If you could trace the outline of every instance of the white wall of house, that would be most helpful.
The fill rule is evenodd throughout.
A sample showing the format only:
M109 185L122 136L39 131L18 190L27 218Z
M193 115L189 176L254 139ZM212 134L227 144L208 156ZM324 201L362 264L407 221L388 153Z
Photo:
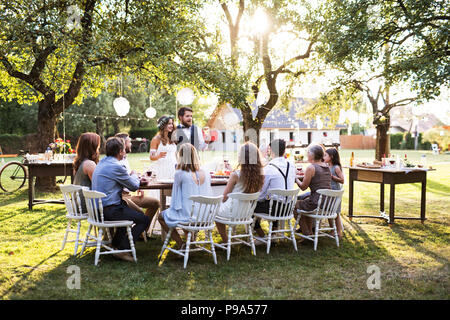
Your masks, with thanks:
M289 143L291 137L293 137L293 142L295 145L308 144L308 133L311 133L311 143L323 143L324 141L323 132L327 132L327 140L331 143L339 143L339 130L320 130L312 129L308 130L302 129L303 130L287 129L262 129L260 132L260 145L267 144L273 139L283 139ZM237 130L218 130L219 132L218 140L215 142L210 144L209 148L210 150L231 151L238 151L239 147L244 142L243 129ZM225 143L223 140L225 137Z

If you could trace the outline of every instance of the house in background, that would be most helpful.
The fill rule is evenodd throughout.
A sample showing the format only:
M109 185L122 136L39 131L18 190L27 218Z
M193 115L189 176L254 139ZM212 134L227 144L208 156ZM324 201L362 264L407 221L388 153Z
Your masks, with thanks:
M288 110L274 109L270 111L264 122L260 131L260 145L268 145L273 139L280 138L285 140L288 144L297 145L307 145L311 143L340 144L339 135L340 129L346 128L342 124L334 127L325 127L318 129L316 121L303 121L296 116L302 106L312 102L301 98L294 98L291 103ZM215 109L207 123L208 128L218 131L218 136L216 141L210 144L209 150L237 151L239 147L244 141L244 135L242 123L242 115L240 110L228 104L222 104ZM255 107L253 111L253 117L258 111Z
M417 124L417 132L422 133L436 126L439 126L443 124L442 121L433 114L429 113L424 113L417 117L418 120L416 124L413 118L412 107L410 106L404 106L398 107L390 111L391 120L390 129L390 133L416 132L416 126Z

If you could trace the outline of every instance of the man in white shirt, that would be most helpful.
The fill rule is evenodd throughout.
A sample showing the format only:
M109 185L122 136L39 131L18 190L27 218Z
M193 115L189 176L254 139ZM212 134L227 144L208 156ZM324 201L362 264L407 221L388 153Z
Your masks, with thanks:
M180 122L175 132L172 136L179 147L180 145L187 142L192 144L198 151L202 151L206 150L208 146L203 137L203 134L201 129L193 124L193 112L191 108L187 107L183 107L178 110L178 118Z
M270 200L268 197L268 190L273 189L293 189L294 187L296 170L294 163L286 160L284 156L286 147L286 142L281 139L277 139L268 144L272 159L264 169L265 180L254 212L257 213L269 213L269 206ZM259 219L256 219L254 230L259 236L264 238L265 234L261 228ZM278 223L275 221L273 225L276 229ZM276 196L274 196L273 200L277 201ZM272 207L276 207L274 203ZM271 214L275 214L273 211Z

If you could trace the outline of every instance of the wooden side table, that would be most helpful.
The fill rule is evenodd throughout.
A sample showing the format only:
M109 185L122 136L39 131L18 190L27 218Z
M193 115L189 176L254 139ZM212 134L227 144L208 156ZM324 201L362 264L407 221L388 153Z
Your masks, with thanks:
M349 209L348 214L349 218L380 218L386 220L389 224L393 224L396 218L397 219L422 220L422 224L426 219L425 215L426 209L426 189L427 171L431 171L430 169L410 170L371 169L358 167L348 167L349 171ZM353 215L354 187L354 181L372 182L371 183L380 183L380 216L366 215ZM403 217L395 216L395 184L420 183L422 184L421 192L420 213L420 218L416 217ZM384 199L385 184L390 184L390 192L389 215L385 214Z
M33 206L37 204L51 203L64 204L64 200L59 200L53 199L51 200L35 199L34 177L46 177L67 176L71 176L71 183L73 183L73 162L58 163L60 162L53 162L47 163L43 162L41 163L24 163L24 165L28 167L28 180L29 184L28 193L29 200L28 204L29 210L32 210Z

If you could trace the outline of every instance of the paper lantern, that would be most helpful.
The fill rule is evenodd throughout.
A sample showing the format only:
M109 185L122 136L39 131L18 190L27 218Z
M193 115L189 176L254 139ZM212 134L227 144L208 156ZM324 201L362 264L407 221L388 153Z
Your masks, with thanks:
M114 108L118 116L122 117L128 114L130 107L129 101L125 98L123 97L119 97L114 100L113 103Z
M177 98L178 102L182 105L189 105L194 101L195 97L195 95L192 89L188 88L184 88L177 92Z
M145 114L149 119L150 117L150 119L155 117L156 115L156 109L152 108L154 107L150 107L146 109Z

